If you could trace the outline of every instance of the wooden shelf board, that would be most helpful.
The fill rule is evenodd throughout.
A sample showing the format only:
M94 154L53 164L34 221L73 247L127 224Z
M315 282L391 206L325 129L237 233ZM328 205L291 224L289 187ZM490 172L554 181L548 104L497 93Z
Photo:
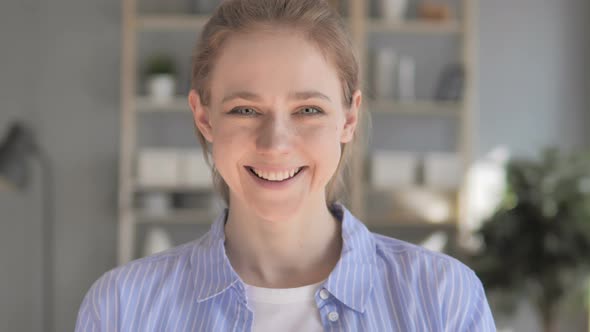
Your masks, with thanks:
M136 98L136 111L140 113L171 112L175 113L179 113L183 112L190 113L190 108L188 104L188 100L186 96L178 96L173 98L170 102L162 103L154 102L150 97L142 96Z
M371 19L367 21L367 27L369 32L388 32L409 33L432 34L450 34L459 33L461 30L461 26L459 21L455 20L440 22L415 19L416 20L394 21L379 19Z
M198 29L203 28L209 17L208 15L203 15L173 14L146 14L138 16L136 23L136 28L142 30L185 30Z
M373 113L411 114L422 115L445 116L459 116L461 113L462 104L459 102L433 101L423 100L418 100L410 102L402 102L386 100L370 100L368 103L368 109Z

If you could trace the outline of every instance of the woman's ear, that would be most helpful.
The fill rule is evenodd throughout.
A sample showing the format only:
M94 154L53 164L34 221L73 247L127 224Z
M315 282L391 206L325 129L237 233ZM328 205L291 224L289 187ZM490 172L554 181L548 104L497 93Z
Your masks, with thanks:
M351 107L345 114L345 122L343 132L342 131L341 143L347 143L351 141L354 137L354 133L356 129L358 123L358 119L360 110L360 106L362 101L362 94L360 90L357 90L353 93Z
M209 109L202 105L200 97L196 90L191 89L189 93L188 100L190 106L195 124L201 133L209 143L213 142L212 134L212 130L209 113Z

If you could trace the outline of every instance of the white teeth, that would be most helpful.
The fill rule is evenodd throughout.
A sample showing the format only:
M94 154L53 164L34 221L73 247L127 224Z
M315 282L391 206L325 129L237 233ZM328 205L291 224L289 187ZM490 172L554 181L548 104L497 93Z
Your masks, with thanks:
M255 174L264 179L271 181L282 181L290 178L294 176L300 169L301 168L296 168L289 170L275 172L265 171L258 170L254 168L251 168Z

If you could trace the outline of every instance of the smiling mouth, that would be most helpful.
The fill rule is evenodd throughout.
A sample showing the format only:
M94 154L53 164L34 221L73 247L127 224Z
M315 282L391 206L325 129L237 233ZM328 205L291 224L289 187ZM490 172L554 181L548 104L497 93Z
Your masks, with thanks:
M253 167L247 166L246 167L252 174L261 179L266 181L275 182L281 182L286 181L298 175L305 167L299 167L291 169L280 171L267 171L259 170Z

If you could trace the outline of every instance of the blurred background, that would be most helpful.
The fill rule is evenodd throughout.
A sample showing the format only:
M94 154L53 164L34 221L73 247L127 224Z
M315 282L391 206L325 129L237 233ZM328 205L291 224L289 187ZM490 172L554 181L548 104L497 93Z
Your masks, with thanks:
M590 1L584 0L350 0L330 2L345 16L362 60L366 110L373 121L356 153L347 204L375 231L451 254L472 267L484 282L499 331L588 331L588 262L590 255L590 137L589 62ZM196 238L205 233L222 204L211 192L208 170L202 160L185 97L189 87L191 50L208 15L215 6L215 0L131 0L72 1L8 0L0 4L0 215L0 331L72 331L82 297L97 278L117 265Z

